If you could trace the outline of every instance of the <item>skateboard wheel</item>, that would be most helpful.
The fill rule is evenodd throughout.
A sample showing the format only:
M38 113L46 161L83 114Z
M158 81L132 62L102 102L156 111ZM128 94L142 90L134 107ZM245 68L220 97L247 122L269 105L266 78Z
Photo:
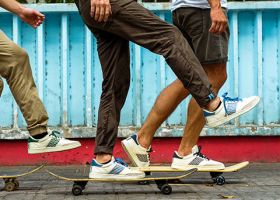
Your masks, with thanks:
M13 182L6 182L5 185L5 189L4 187L5 191L10 192L14 190L15 190L16 186L17 185Z
M82 194L83 188L83 187L77 184L74 184L72 189L72 193L74 196L78 196Z
M82 187L82 190L84 190L86 185L87 185L88 182L86 181L75 181L73 185L73 188L76 184L77 185Z
M19 181L15 179L14 178L13 182L15 185L15 189L16 191L19 187Z
M163 194L168 195L172 193L172 187L170 185L166 184L165 184L163 185L162 185L160 189Z
M215 183L218 185L224 185L225 183L225 178L223 176L220 176L216 177Z

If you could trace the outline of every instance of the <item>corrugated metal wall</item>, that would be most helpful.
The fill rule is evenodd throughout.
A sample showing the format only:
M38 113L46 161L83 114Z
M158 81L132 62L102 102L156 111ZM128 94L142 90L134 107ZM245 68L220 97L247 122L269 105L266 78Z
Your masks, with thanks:
M29 54L35 79L41 96L47 109L50 118L49 122L50 126L62 128L68 137L90 137L94 136L101 90L102 76L96 48L96 43L95 39L83 24L73 4L44 5L30 5L46 13L46 20L44 25L35 30L23 23L16 17L2 10L0 14L0 28L12 39L21 46L26 49ZM262 100L258 107L241 118L221 127L214 129L205 129L201 135L280 135L280 101L279 97L280 75L280 60L279 56L280 44L280 2L255 2L253 3L229 3L229 21L231 33L228 69L228 80L221 93L227 91L232 96L260 95ZM120 136L125 136L142 124L160 91L176 78L165 62L163 58L131 43L131 86L125 106L122 112ZM25 138L27 133L17 134L20 128L25 128L25 122L13 99L13 98L6 84L0 103L0 138L10 139ZM184 101L168 119L159 131L158 136L180 136L186 120L186 111L187 101ZM144 4L167 22L171 22L171 15L168 4Z

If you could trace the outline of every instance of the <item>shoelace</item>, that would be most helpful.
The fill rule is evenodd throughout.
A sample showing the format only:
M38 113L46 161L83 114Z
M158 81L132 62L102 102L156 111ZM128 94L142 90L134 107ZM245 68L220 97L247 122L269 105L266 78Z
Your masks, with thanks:
M154 151L153 150L151 146L150 147L147 151L148 155L147 154L148 162L150 162L150 153Z
M201 152L201 146L198 146L198 151L195 153L193 154L196 155L199 157L209 160L208 157L207 157L202 153Z
M222 95L223 99L223 103L225 111L227 114L230 114L227 109L226 104L226 102L237 102L243 100L241 98L237 97L235 98L227 97L228 93L227 92Z
M60 132L53 130L50 135L56 138L60 139L63 137L60 136Z

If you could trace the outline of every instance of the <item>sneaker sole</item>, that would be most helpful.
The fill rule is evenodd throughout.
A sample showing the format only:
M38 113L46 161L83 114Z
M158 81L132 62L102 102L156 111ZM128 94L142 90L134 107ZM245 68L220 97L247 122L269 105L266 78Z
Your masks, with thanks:
M94 174L96 175L92 174L93 175L89 174L89 178L92 179L101 179L118 180L131 180L135 179L135 180L144 178L145 176L144 172L143 174L135 176L129 175L123 175L107 174Z
M36 154L43 153L58 152L74 149L79 147L82 145L78 142L76 143L75 143L71 145L56 147L49 147L41 149L28 149L28 154Z
M233 115L227 115L229 116L225 117L221 120L211 123L207 123L208 126L214 128L212 127L216 127L225 123L239 116L244 114L249 111L253 108L259 103L260 99L260 97L257 97L257 98L245 107L244 108L244 109L237 113L231 114Z
M226 168L223 166L219 167L215 166L205 166L189 165L184 166L176 165L171 165L171 168L181 170L187 170L195 168L197 168L198 171L203 170L222 170Z

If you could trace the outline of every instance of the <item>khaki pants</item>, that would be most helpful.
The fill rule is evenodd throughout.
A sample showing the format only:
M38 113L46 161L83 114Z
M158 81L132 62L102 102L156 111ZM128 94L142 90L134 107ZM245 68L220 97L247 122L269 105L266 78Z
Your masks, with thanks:
M130 79L130 69L129 40L155 53L162 55L173 71L196 100L201 107L208 105L211 99L215 97L211 89L211 85L204 70L187 41L181 33L179 29L172 25L165 22L133 0L110 0L112 10L112 14L106 23L97 23L90 15L90 0L75 0L84 22L95 36L97 40L98 52L103 74L102 92L98 116L98 120L96 140L95 154L102 153L112 153L117 133L120 117L120 113L125 101L129 87Z
M38 93L33 78L28 56L25 50L18 46L13 42L0 30L0 76L4 78L9 86L14 98L18 105L25 119L27 124L27 128L29 132L33 136L47 131L47 126L48 116L44 106L38 95ZM1 89L1 80L0 82L0 91Z

